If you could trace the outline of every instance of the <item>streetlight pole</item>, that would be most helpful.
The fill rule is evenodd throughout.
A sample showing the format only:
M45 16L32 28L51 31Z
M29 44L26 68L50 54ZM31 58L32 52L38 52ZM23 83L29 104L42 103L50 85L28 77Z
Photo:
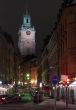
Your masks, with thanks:
M65 85L66 91L66 110L68 109L68 104L69 92L69 87L68 89L70 79L68 77L65 82L64 80L63 83Z
M54 86L55 87L54 92L54 98L55 102L54 105L55 103L54 110L56 110L56 105L57 93L57 87L56 89L57 85L58 81L59 83L59 79L57 75L54 75L52 79L52 83Z
M66 110L68 109L68 93L67 95L68 92L68 88L66 84Z
M56 86L55 84L54 96L55 103L53 104L55 104L54 109L55 110L56 110L56 101L57 95Z

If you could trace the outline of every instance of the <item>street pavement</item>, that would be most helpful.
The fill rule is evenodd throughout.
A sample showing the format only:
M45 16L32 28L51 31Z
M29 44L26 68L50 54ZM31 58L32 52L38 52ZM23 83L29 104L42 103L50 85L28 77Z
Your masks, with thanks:
M20 104L22 103L14 104L10 104L0 105L0 110L76 110L76 105L74 104L68 104L68 108L66 108L66 103L62 101L56 101L56 105L55 107L55 103L54 99L52 99L44 98L44 101L40 103L37 104L32 102L30 103L26 103Z
M68 104L68 107L67 107L65 102L61 101L56 101L56 105L55 104L55 100L54 99L46 98L45 99L44 103L40 103L40 105L44 104L45 103L53 106L54 109L55 107L56 106L56 108L61 108L61 109L68 110L69 109L70 110L74 110L72 109L76 110L76 104ZM49 108L49 110L50 110L50 109ZM59 110L60 110L60 109L59 109Z

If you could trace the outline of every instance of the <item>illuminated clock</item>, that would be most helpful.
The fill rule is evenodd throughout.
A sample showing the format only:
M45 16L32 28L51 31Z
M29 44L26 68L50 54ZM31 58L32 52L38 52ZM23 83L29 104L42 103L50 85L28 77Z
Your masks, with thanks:
M29 35L32 33L30 31L26 31L26 34Z

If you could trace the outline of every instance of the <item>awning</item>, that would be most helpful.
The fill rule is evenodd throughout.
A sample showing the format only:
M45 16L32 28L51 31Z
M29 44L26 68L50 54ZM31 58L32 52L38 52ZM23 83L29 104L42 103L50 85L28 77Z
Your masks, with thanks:
M69 87L73 86L72 87L76 86L76 81L72 82L69 86Z

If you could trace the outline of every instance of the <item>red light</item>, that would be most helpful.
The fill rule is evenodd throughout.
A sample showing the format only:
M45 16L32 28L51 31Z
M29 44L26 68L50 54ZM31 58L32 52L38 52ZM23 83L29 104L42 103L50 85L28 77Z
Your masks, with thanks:
M65 86L66 85L66 81L63 81L63 85Z
M67 79L67 84L69 84L70 80L71 79Z
M70 80L69 78L67 79L65 80L67 81L63 81L63 84L64 86L69 84Z

